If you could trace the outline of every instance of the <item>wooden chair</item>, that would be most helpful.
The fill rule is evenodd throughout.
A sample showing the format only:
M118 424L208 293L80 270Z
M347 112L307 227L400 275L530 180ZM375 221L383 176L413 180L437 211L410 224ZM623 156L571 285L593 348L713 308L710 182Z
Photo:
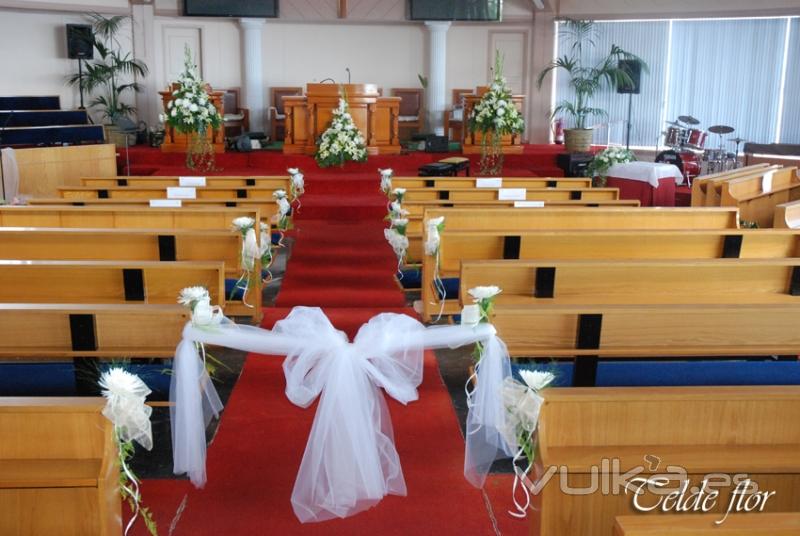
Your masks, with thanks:
M225 137L234 137L249 131L249 109L240 107L240 88L225 89L222 97L223 113L223 120Z
M722 387L551 388L543 391L544 402L539 421L540 471L563 467L548 480L535 500L538 512L531 516L531 533L543 536L611 536L616 516L636 515L637 519L678 526L702 519L692 512L637 512L632 505L633 489L626 493L624 483L635 477L648 478L656 474L669 480L666 489L678 489L678 479L688 479L691 486L698 486L708 473L721 473L730 477L743 473L763 491L777 492L752 519L757 525L760 516L800 511L800 496L796 492L800 476L800 427L786 425L800 421L800 386L748 386ZM722 519L736 483L714 487L720 494L714 508L708 514ZM564 493L558 484L562 478L573 488L589 487L592 481L608 480L609 492ZM631 536L663 534L783 534L779 532L729 532L722 525L711 532L630 532ZM632 477L617 479L601 468L603 461L618 464L620 476L638 467L642 471ZM659 499L646 489L640 502L651 505ZM684 477L669 466L682 467L686 473ZM601 475L590 473L595 466Z
M87 535L114 536L122 534L122 515L116 445L113 438L113 425L101 412L105 405L104 398L0 397L0 430L5 438L0 445L0 534L11 536L46 535L75 536Z
M465 95L474 94L474 89L452 89L452 104L451 109L444 111L444 131L446 136L452 141L463 142L464 127L466 118L464 116L464 104L463 100Z
M398 125L401 139L405 140L410 138L412 134L417 133L423 128L424 120L423 89L419 88L394 88L392 91L392 96L401 98L399 110L399 118ZM406 133L405 138L402 133L405 129Z
M273 87L271 90L271 104L269 109L270 115L272 138L273 141L284 141L285 135L285 125L286 113L284 108L283 97L288 96L298 96L302 95L303 87Z

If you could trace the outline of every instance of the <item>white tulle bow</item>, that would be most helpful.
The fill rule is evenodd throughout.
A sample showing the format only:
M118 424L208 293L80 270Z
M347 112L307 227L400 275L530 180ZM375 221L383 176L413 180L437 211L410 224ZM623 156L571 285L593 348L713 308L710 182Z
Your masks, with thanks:
M507 352L490 325L426 327L409 315L382 313L363 325L351 344L344 333L335 329L320 308L297 307L271 331L244 325L223 324L211 332L187 325L176 354L171 395L175 473L188 473L195 486L205 484L205 427L209 419L218 413L222 406L204 370L195 343L219 345L265 355L285 355L286 396L297 406L308 407L319 396L320 400L292 494L293 510L302 523L349 516L371 507L388 494L405 495L406 487L394 442L390 418L381 389L404 405L417 399L423 372L423 352L425 348L456 347L482 340L487 351L478 373L479 388L473 393L468 424L465 474L472 483L481 483L494 458L511 450L500 434L505 427L502 410L502 374L510 370Z
M137 376L116 366L104 372L100 377L99 384L102 394L106 399L106 404L101 413L113 423L121 440L126 442L134 440L147 450L152 450L152 431L150 417L153 409L145 404L145 399L152 392L143 381Z
M255 229L251 227L247 231L243 239L240 266L241 264L241 269L249 272L253 270L255 265L255 259L260 256L260 249L257 241Z

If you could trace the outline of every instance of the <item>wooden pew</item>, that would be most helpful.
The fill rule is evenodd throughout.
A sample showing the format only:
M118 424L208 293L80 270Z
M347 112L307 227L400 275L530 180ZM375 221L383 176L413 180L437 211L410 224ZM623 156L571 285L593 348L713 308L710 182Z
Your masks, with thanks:
M109 187L78 186L74 187L59 187L59 193L61 198L73 200L94 199L166 199L168 195L168 187L152 186L139 187L133 186L119 186ZM247 199L268 200L274 203L273 194L278 188L274 188L255 186L211 186L193 188L197 199L219 199L223 200L236 199Z
M119 176L117 177L83 177L80 181L82 186L86 187L103 188L123 187L146 188L158 187L162 188L180 186L180 176ZM288 191L290 187L290 177L285 176L221 176L191 177L195 179L203 178L207 187L240 187L253 186L265 188L283 188Z
M723 536L795 536L800 534L800 513L755 513L748 514L731 514L721 525L715 523L723 518L721 514L709 514L654 516L633 515L616 517L613 536L715 536L719 534Z
M487 202L500 201L498 188L480 188L468 187L464 188L444 187L430 187L428 188L407 188L404 197L404 205L427 201L442 200L455 202L460 201L483 201ZM525 194L525 200L532 201L558 201L581 200L585 201L612 200L619 200L619 190L615 188L580 188L576 187L550 188L527 188Z
M721 184L721 206L734 206L739 208L741 220L755 222L761 227L768 227L773 224L775 207L780 204L800 199L800 177L797 176L797 167L788 167L761 175L736 178Z
M745 474L763 491L776 492L765 504L763 515L800 510L800 429L786 424L800 422L800 386L763 386L705 387L587 388L553 388L543 391L544 402L539 421L540 470L544 472L563 467L548 480L535 500L538 512L531 516L531 534L542 536L611 536L616 516L634 516L638 519L685 524L688 519L700 519L690 512L638 512L633 505L633 497L640 484L635 478L665 477L669 483L664 489L675 490L682 479L698 486L709 473L721 473L712 481L722 483L714 488L720 494L710 514L721 520L727 508L736 483L721 482L723 475ZM660 498L646 488L638 503L653 506ZM561 477L571 488L589 488L587 493L566 493L559 488ZM614 478L617 471L611 471L612 460L618 460L620 479ZM702 534L706 533L669 531L669 534ZM734 534L723 529L715 529L721 534ZM593 480L605 482L592 488ZM639 472L621 477L631 469ZM629 483L631 490L626 494L624 486ZM593 466L600 474L591 475Z
M203 286L208 289L213 303L226 307L225 297L224 264L218 261L159 262L145 261L72 261L64 260L42 261L18 261L0 260L0 303L65 303L106 304L121 303L175 304L181 289L192 286Z
M180 341L183 328L190 316L186 308L179 305L105 304L0 304L0 358L63 358L86 357L121 358L173 358L176 346Z
M504 289L495 302L499 305L529 305L533 306L555 304L575 305L626 304L703 304L780 303L800 305L800 258L759 259L661 260L546 260L545 256L535 260L462 261L460 276L460 295L466 298L468 289L478 286L496 285Z
M579 250L592 249L595 244L582 241L583 232L593 233L602 230L670 230L689 229L708 230L735 229L738 225L737 212L733 209L643 208L625 209L600 207L589 209L494 209L490 210L430 209L426 211L426 218L445 217L445 229L441 236L440 259L442 277L453 277L458 273L460 258L473 259L503 258L507 242L519 258L528 258L529 251L539 256L542 251L534 243L527 247L528 232L557 231L583 231L571 234L570 240L580 243ZM440 311L441 307L433 286L434 258L424 255L422 259L422 298L424 319L429 320ZM638 237L624 238L613 252L630 249L632 245L638 247ZM716 256L720 256L720 241L725 245L724 238L714 237L706 240L706 248L713 248ZM409 234L410 247L421 248L428 235ZM456 301L445 304L445 314L455 314L460 310ZM734 238L728 241L728 252L736 249L738 239ZM560 243L558 238L550 240L550 247L557 247ZM526 233L526 245L522 243L521 233ZM472 235L453 234L461 232L476 232ZM550 258L554 258L555 250L551 250Z
M777 205L774 212L773 223L773 228L786 228L795 229L800 228L800 201L791 201L793 202L784 203Z
M233 199L189 199L179 200L181 209L199 207L234 207L251 211L259 211L263 221L270 221L277 213L276 203L271 199ZM141 212L143 208L151 209L156 207L150 207L150 199L76 199L54 198L34 198L27 200L30 206L43 206L58 207L63 206L98 207L115 210L122 207L134 207ZM153 224L147 227L153 228Z
M0 431L4 438L0 443L0 534L11 536L47 535L74 536L93 535L114 536L122 534L122 520L117 448L113 438L113 424L100 413L106 402L101 398L64 398L2 397L0 401Z
M60 227L85 228L194 229L230 229L234 219L238 217L251 217L257 221L263 217L268 219L268 215L263 215L256 209L248 207L212 207L146 208L138 206L65 206L0 206L0 227Z
M730 172L714 179L707 181L704 202L706 207L717 206L722 206L722 194L723 186L728 182L742 178L754 178L758 180L766 174L782 170L784 166L774 165L765 168L747 172L746 173Z
M736 170L724 171L697 177L692 181L691 192L691 207L698 207L706 206L706 197L709 186L717 182L728 180L735 177L748 175L757 172L763 171L770 166L767 164L757 164L748 166ZM776 170L781 166L773 166ZM715 206L713 202L711 206Z
M240 276L241 238L240 234L231 230L200 229L103 229L59 228L28 228L0 227L0 259L13 260L55 260L84 261L91 260L126 261L220 261L224 263L224 276L236 279ZM227 315L252 317L257 320L261 318L261 292L262 286L260 278L254 278L252 290L248 294L248 302L254 307L249 307L238 300L228 301L223 290L215 295L215 302L224 306ZM167 303L173 303L177 296L175 292ZM202 284L198 281L183 286L192 286ZM260 264L257 260L257 271Z
M585 178L541 177L511 177L502 179L502 188L529 188L533 189L548 188L588 188L592 186L592 178ZM412 188L476 188L478 178L470 177L393 177L392 182L393 187Z

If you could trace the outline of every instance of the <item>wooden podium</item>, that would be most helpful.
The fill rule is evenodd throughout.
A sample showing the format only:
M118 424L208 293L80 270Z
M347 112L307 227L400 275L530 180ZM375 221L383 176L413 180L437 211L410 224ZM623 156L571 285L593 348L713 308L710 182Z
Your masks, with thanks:
M171 126L165 123L165 136L164 141L161 146L161 151L169 153L182 152L187 152L189 140L189 136L175 131ZM207 130L206 135L212 145L215 153L222 153L225 151L224 134L224 128L221 123L220 128ZM219 91L213 91L208 87L209 100L217 110L221 119L223 115L223 107L222 98L225 92ZM177 84L173 84L169 91L160 91L164 113L169 113L167 105L173 98L172 92L177 88Z
M315 84L308 84L305 96L289 96L283 97L286 119L285 139L283 149L284 154L302 154L313 155L316 151L316 142L329 125L333 110L338 107L340 86L336 84ZM368 154L399 154L401 149L398 133L400 97L381 97L375 84L345 84L345 88L350 112L356 126L366 141Z
M462 152L465 154L480 154L482 150L482 144L483 134L480 132L472 132L469 128L469 118L473 109L488 90L488 86L479 86L474 94L464 96L464 121L462 145ZM521 142L521 134L504 135L501 140L502 154L522 154L523 148ZM512 100L518 110L523 114L524 99L524 95L512 95Z

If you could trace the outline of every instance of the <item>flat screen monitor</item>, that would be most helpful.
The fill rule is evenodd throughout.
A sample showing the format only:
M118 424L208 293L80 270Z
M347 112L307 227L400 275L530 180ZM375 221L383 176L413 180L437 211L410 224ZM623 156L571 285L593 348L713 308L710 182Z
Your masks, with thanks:
M184 0L184 16L234 17L278 18L278 0Z
M500 21L502 14L502 0L409 0L408 19L415 20L480 21Z

